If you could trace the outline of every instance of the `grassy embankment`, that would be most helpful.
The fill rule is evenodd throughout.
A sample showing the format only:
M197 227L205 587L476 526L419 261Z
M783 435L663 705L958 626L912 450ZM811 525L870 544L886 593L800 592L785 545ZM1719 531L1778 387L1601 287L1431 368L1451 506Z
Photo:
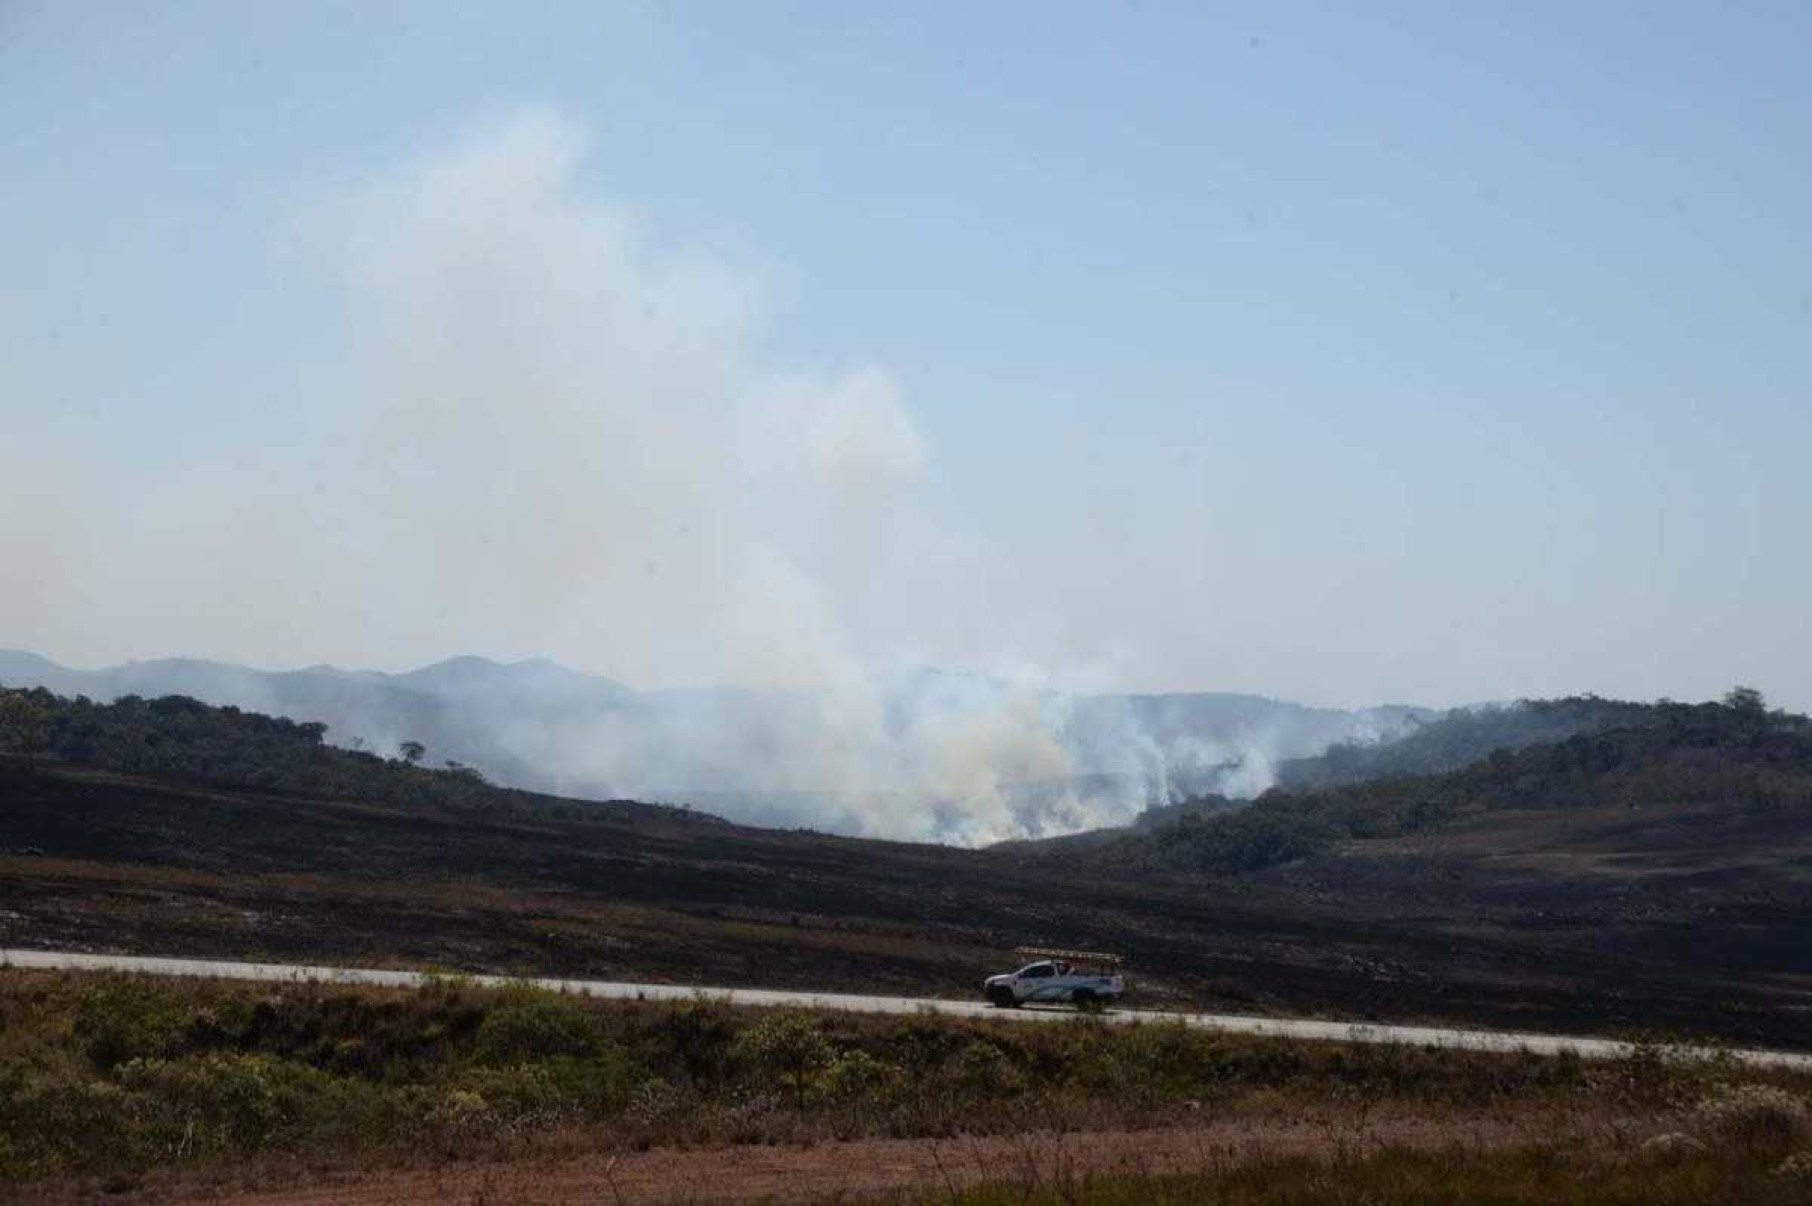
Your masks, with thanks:
M713 1004L602 1003L523 988L483 990L453 979L413 991L163 981L114 975L9 973L0 990L0 1194L82 1179L121 1191L173 1176L283 1183L345 1170L462 1160L510 1160L659 1147L1122 1129L1322 1123L1336 1137L1360 1123L1398 1117L1451 1124L1461 1145L1468 1121L1489 1120L1506 1139L1491 1151L1330 1153L1352 1187L1374 1186L1373 1198L1527 1202L1601 1193L1600 1199L1729 1200L1691 1194L1710 1185L1790 1186L1772 1172L1808 1142L1803 1113L1812 1075L1748 1070L1729 1062L1674 1064L1650 1053L1615 1062L1248 1039L1166 1026L1046 1025L736 1010ZM1297 1184L1311 1201L1331 1166L1320 1160L1208 1162L1194 1180L1049 1178L1011 1187L1059 1201L1198 1200L1206 1184L1230 1201L1283 1201L1266 1186ZM959 1201L997 1202L999 1190L952 1188ZM1653 1148L1643 1142L1673 1130L1696 1136ZM1509 1186L1498 1196L1452 1196L1485 1184Z

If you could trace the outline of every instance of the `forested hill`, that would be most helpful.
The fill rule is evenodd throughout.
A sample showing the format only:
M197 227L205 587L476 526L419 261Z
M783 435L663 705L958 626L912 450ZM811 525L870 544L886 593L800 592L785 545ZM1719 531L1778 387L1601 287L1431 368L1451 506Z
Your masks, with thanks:
M1498 752L1563 741L1574 736L1612 729L1664 724L1665 707L1587 695L1455 709L1432 717L1411 716L1402 735L1379 741L1334 743L1321 755L1283 760L1277 764L1273 788L1292 792L1433 775L1460 770ZM1137 830L1156 830L1184 816L1202 817L1241 809L1246 801L1204 793L1148 808L1133 823Z
M188 784L277 794L471 810L536 810L596 807L716 820L688 810L626 801L586 804L493 785L474 769L452 761L435 768L418 763L426 751L412 743L398 759L327 744L324 725L205 704L179 694L150 700L130 694L110 703L60 696L42 688L0 690L0 771L59 765L91 768Z
M1395 740L1371 743L1339 742L1318 756L1287 760L1278 765L1276 787L1294 790L1457 771L1498 751L1558 742L1577 735L1618 728L1665 724L1668 714L1663 706L1604 699L1591 695L1457 709L1430 720L1412 720L1406 732Z
M1530 715L1569 725L1590 712L1612 726L1557 741L1495 751L1460 770L1293 791L1274 790L1243 809L1225 811L1209 800L1196 809L1182 808L1140 830L1094 836L1087 856L1114 865L1156 865L1183 870L1235 875L1304 858L1346 842L1434 832L1481 814L1511 810L1563 810L1610 805L1627 808L1668 804L1707 804L1804 820L1812 817L1812 722L1803 716L1767 711L1759 696L1739 690L1721 704L1644 704L1589 700L1529 705Z

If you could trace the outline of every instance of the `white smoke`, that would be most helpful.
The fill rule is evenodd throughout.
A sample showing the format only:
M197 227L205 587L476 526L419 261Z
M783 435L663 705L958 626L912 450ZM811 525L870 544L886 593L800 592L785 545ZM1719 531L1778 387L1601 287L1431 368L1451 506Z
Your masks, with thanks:
M49 580L126 611L140 640L179 653L311 648L342 661L395 666L475 649L518 657L542 655L639 683L731 683L765 690L742 707L664 705L532 726L482 712L512 753L550 779L633 795L701 789L782 802L770 817L876 835L976 842L1125 821L1148 798L1169 795L1178 743L1160 744L1124 718L1070 732L1071 704L1021 667L1019 687L943 675L907 686L877 675L890 662L923 660L920 633L992 613L976 602L986 548L932 520L922 489L937 452L884 364L811 372L779 369L764 353L760 283L713 254L665 242L650 224L596 199L582 133L554 113L524 111L382 176L303 201L286 240L298 270L325 270L356 340L346 397L320 399L310 416L313 438L296 448L245 448L234 458L153 478L111 530L83 541L46 537L16 555L39 564L46 545L62 562ZM1087 794L1067 785L1082 771L1112 775L1122 786ZM970 648L1006 647L1011 633L968 633Z
M503 647L545 653L639 681L686 679L804 692L791 708L769 695L759 707L701 715L693 725L618 716L535 741L561 774L638 793L714 780L729 789L837 800L843 827L884 835L981 841L1027 831L1003 798L1003 784L1023 778L1063 781L1072 768L1036 704L1009 693L986 702L942 700L898 729L873 679L875 643L910 647L918 607L962 607L965 541L938 530L916 496L932 451L886 367L861 364L845 372L780 372L761 357L761 288L714 256L665 247L631 215L593 200L582 186L584 138L556 114L527 112L490 126L388 178L340 193L315 208L306 237L343 273L368 342L368 385L335 490L336 536L362 553L360 584L457 648L476 630ZM1066 829L1095 820L1072 809L1052 822Z
M630 217L582 198L576 180L582 144L575 130L548 114L528 114L345 201L341 215L356 295L375 331L367 438L368 478L384 483L372 513L404 594L432 581L462 591L462 630L473 622L518 648L553 652L640 681L693 680L816 686L850 676L859 654L839 589L887 569L900 541L929 532L911 512L925 444L884 367L808 376L778 373L759 357L759 288L709 256L659 250ZM472 599L470 569L484 566L481 596Z

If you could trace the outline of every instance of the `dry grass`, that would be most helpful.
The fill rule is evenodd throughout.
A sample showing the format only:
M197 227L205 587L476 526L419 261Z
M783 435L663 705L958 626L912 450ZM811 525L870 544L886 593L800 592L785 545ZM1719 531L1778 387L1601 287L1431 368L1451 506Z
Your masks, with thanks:
M1801 1206L1812 1201L1812 1179L1794 1171L1810 1165L1802 1152L1778 1167L1741 1155L1701 1153L1685 1159L1656 1162L1548 1145L1493 1151L1457 1149L1435 1152L1395 1149L1357 1157L1262 1159L1233 1163L1209 1171L1179 1175L1021 1178L964 1191L947 1191L906 1200L962 1206L1186 1206L1212 1202L1220 1206L1534 1206Z
M1083 1017L1063 1025L732 1009L713 1003L608 1003L523 988L480 990L454 977L411 991L312 984L271 986L88 974L13 973L0 977L0 1176L15 1186L67 1177L137 1177L155 1170L349 1168L475 1157L497 1159L690 1145L795 1144L878 1137L1040 1134L1213 1124L1317 1126L1338 1140L1401 1117L1569 1131L1608 1127L1624 1144L1685 1126L1722 1155L1740 1147L1756 1160L1785 1158L1812 1076L1748 1071L1732 1063L1678 1064L1651 1050L1604 1065L1563 1058L1251 1039L1160 1025L1113 1027Z

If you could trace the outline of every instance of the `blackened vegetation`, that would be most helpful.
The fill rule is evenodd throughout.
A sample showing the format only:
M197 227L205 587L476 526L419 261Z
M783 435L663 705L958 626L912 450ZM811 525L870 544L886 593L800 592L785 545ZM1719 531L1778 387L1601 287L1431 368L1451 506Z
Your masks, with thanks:
M542 974L965 996L1018 945L1060 945L1125 951L1138 1004L1619 1032L1653 1031L1812 1047L1808 917L1812 915L1812 730L1742 696L1718 705L1590 705L1617 723L1553 742L1497 752L1458 771L1269 795L1242 810L1162 820L1148 830L973 851L741 827L658 805L593 805L488 786L474 777L327 746L319 729L179 699L101 704L0 691L0 840L0 944L365 964L401 963Z

